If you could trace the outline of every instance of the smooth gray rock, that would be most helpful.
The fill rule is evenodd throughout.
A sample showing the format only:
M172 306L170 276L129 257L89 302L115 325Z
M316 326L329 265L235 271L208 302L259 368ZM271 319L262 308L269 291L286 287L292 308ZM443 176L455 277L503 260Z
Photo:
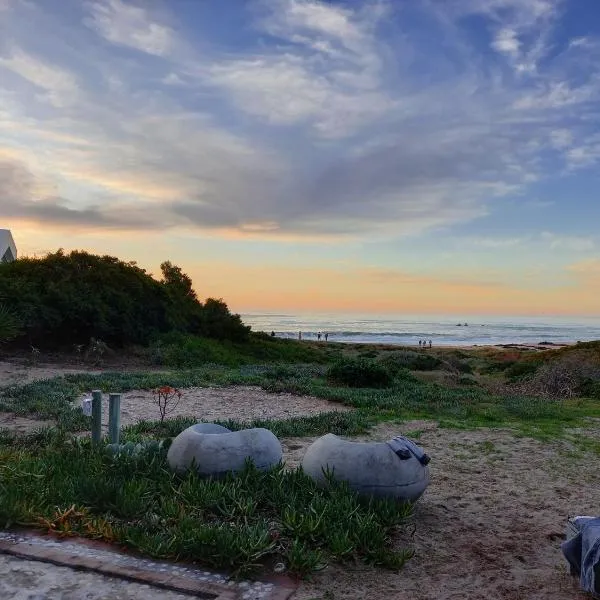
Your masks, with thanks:
M244 468L246 459L250 459L259 470L267 470L281 461L282 457L282 450L280 442L271 431L261 428L257 428L231 432L223 428L225 432L208 433L205 429L220 428L220 426L212 424L198 424L188 428L179 434L173 441L168 451L167 458L170 468L177 472L185 472L193 466L199 474L207 476L219 476L229 472L237 472Z
M363 495L382 497L392 497L401 500L415 501L422 495L429 483L429 469L413 457L402 461L386 442L353 442L342 439L333 434L327 434L314 442L307 450L302 463L303 470L321 486L327 485L323 470L333 471L335 480L347 481L351 489Z
M198 433L212 434L229 433L231 432L231 430L223 426L213 423L202 423L202 422L194 425L189 428Z

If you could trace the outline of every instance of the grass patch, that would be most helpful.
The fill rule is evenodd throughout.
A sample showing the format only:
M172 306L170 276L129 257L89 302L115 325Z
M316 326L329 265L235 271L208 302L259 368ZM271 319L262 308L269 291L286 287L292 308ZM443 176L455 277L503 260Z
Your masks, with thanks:
M353 389L345 387L333 387L318 381L314 382L310 390L313 395L348 405L364 411L378 420L398 419L402 420L417 419L437 420L442 427L461 428L492 427L512 427L524 432L528 431L532 437L544 438L548 435L560 436L565 427L572 427L584 422L587 417L600 417L600 401L578 399L570 400L551 400L537 397L517 396L496 396L479 387L446 387L438 384L409 379L395 381L392 387L384 389Z
M294 574L304 576L331 560L357 560L399 569L410 556L408 550L393 551L391 537L407 518L410 509L390 502L362 502L346 488L335 484L322 491L299 470L287 472L280 468L262 474L249 466L242 475L212 482L193 475L177 477L167 469L164 455L170 439L197 420L182 418L139 423L122 429L122 441L136 443L167 439L162 449L156 444L138 455L111 455L91 449L87 440L73 438L69 432L88 429L91 421L71 405L82 393L95 389L118 392L167 386L180 388L242 384L260 386L269 393L309 394L354 408L350 411L335 411L283 420L224 421L220 423L233 430L254 427L267 427L280 438L324 435L330 432L345 436L361 435L377 422L428 419L451 428L512 427L516 434L544 440L564 439L574 451L600 454L600 443L592 437L572 432L593 417L600 418L600 402L593 398L544 398L512 393L510 386L497 386L497 394L486 390L481 371L491 370L493 380L524 379L543 368L542 360L524 352L521 359L515 352L469 354L442 352L437 356L406 350L319 347L255 336L255 354L263 353L263 364L256 364L233 343L190 342L196 355L189 363L203 366L166 373L116 373L69 375L0 390L0 410L55 420L58 427L41 429L24 436L0 429L0 524L11 526L21 524L112 541L156 557L197 560L210 567L246 573L283 561ZM431 355L440 382L430 381L413 361ZM491 456L497 451L491 442L484 442L477 450ZM209 359L228 364L212 364Z
M219 424L224 426L233 431L250 428L268 428L278 437L304 437L322 435L329 433L349 436L358 435L365 432L378 421L366 411L354 411L350 412L332 411L310 416L296 417L284 420L274 420L258 419L243 422L231 420L215 421ZM180 418L168 419L161 425L159 421L141 421L136 424L123 428L122 435L124 441L138 441L149 438L158 439L166 437L175 437L185 429L197 423L197 418Z
M68 432L89 428L89 422L80 411L71 408L73 402L83 393L96 389L124 392L136 389L152 389L166 384L180 389L192 387L231 385L257 385L272 393L283 392L312 395L355 408L354 412L337 412L273 422L260 420L249 423L224 423L234 429L250 426L265 426L284 437L320 435L329 431L342 435L355 435L378 422L390 420L426 419L437 420L442 427L468 428L479 427L511 427L540 439L561 435L564 428L583 423L586 417L600 417L600 402L596 399L552 399L511 394L492 394L482 387L469 384L451 387L447 385L417 379L403 367L388 382L388 387L351 387L334 383L325 366L312 364L292 365L245 365L235 369L216 365L208 365L194 370L165 373L106 373L99 375L83 374L69 375L0 390L0 410L47 419L55 419L58 426ZM371 379L373 361L368 361L368 377L363 378L365 371L353 369L355 365L365 360L346 360L353 383L381 384L381 379ZM168 436L180 426L175 419L165 430ZM155 425L143 425L149 432Z
M150 348L149 355L154 364L180 369L188 369L211 363L225 365L232 367L257 363L312 363L321 364L327 362L328 356L321 345L308 343L299 343L293 340L280 339L263 334L251 334L247 341L242 342L222 341L183 334L171 334L164 336Z
M136 457L114 456L91 447L88 440L56 439L32 452L18 448L2 449L0 467L0 524L6 527L18 525L36 527L66 535L78 535L120 544L154 557L198 561L209 567L245 574L282 560L293 575L305 576L332 560L357 560L397 570L412 556L411 551L394 549L391 541L393 532L405 523L412 510L411 506L383 500L362 501L344 485L333 482L325 489L320 489L301 470L287 471L277 467L267 472L259 472L249 464L243 473L220 480L202 479L192 473L177 477L168 468L163 450L141 454Z

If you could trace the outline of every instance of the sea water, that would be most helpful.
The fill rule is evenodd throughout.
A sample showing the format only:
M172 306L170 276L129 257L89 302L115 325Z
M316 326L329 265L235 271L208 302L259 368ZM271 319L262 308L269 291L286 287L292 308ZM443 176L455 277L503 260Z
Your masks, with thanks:
M446 316L380 316L321 314L254 314L241 315L244 323L251 325L253 331L275 332L277 337L297 339L300 331L304 340L316 340L318 332L328 333L329 342L368 343L403 345L418 345L418 340L431 340L434 346L457 346L510 344L571 343L582 341L600 340L600 317L569 318L565 317L532 317Z

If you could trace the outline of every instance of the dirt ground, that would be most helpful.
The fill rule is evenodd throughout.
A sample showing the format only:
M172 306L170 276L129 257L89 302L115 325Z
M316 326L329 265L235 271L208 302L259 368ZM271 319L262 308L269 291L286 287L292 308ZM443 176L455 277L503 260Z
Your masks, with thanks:
M313 397L303 397L290 394L268 394L259 388L248 386L230 386L215 388L187 388L182 391L182 396L176 408L167 414L167 418L182 416L194 417L201 421L208 421L233 419L242 421L266 418L283 419L332 411L347 411L352 410L340 404ZM54 377L60 375L81 372L99 373L101 371L72 368L63 368L53 365L42 365L31 367L0 361L0 387ZM122 394L121 403L121 426L134 424L141 420L157 420L160 416L158 407L154 402L152 392L144 390L136 390ZM0 412L0 427L7 427L23 432L45 425L52 425L47 421L39 421ZM108 395L105 394L103 404L103 428L108 429Z
M301 585L294 598L298 600L356 600L360 599L429 600L572 600L588 598L577 590L577 581L569 576L560 549L567 518L574 515L599 513L600 461L597 456L574 453L565 442L543 443L532 439L515 437L510 431L485 429L469 431L439 429L435 422L412 422L397 425L385 424L359 439L384 440L399 434L412 435L431 457L431 485L417 505L413 530L397 535L396 544L415 548L415 557L398 573L357 565L331 566ZM339 406L314 398L267 394L260 389L240 387L189 391L194 403L193 415L203 419L234 417L240 419L269 416L279 418L301 414L312 414ZM135 410L150 410L147 394L133 392L123 396L124 423L139 418L157 418ZM307 447L315 438L282 439L286 463L291 467L300 463ZM0 386L12 376L3 365L0 369ZM600 440L600 430L596 428L590 432ZM26 375L30 379L42 373L37 371Z
M52 364L41 364L34 366L29 366L22 362L13 362L0 360L0 387L25 384L33 381L46 379L61 375L84 372L87 373L99 373L99 370L85 368L73 366L65 367Z
M430 455L431 485L416 506L414 535L399 536L395 542L415 548L415 556L399 574L358 566L330 567L299 588L294 600L330 599L465 600L487 599L518 600L571 600L588 598L577 590L577 582L570 577L560 550L567 518L574 515L599 513L600 463L597 456L574 457L563 444L546 444L526 438L516 438L510 431L496 430L461 431L440 429L432 422L410 422L397 426L385 425L374 429L369 438L383 440L399 433L421 432L418 442ZM292 464L299 462L306 447L312 440L285 440L287 461Z

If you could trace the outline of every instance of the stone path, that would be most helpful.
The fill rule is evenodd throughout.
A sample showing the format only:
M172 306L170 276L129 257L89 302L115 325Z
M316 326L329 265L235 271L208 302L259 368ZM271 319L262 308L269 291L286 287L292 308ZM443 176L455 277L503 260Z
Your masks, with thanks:
M0 532L0 599L5 600L156 600L190 600L195 597L210 600L288 600L296 589L292 581L287 579L279 583L260 581L231 580L227 576L186 565L151 560L117 552L89 541L62 540L30 533Z

